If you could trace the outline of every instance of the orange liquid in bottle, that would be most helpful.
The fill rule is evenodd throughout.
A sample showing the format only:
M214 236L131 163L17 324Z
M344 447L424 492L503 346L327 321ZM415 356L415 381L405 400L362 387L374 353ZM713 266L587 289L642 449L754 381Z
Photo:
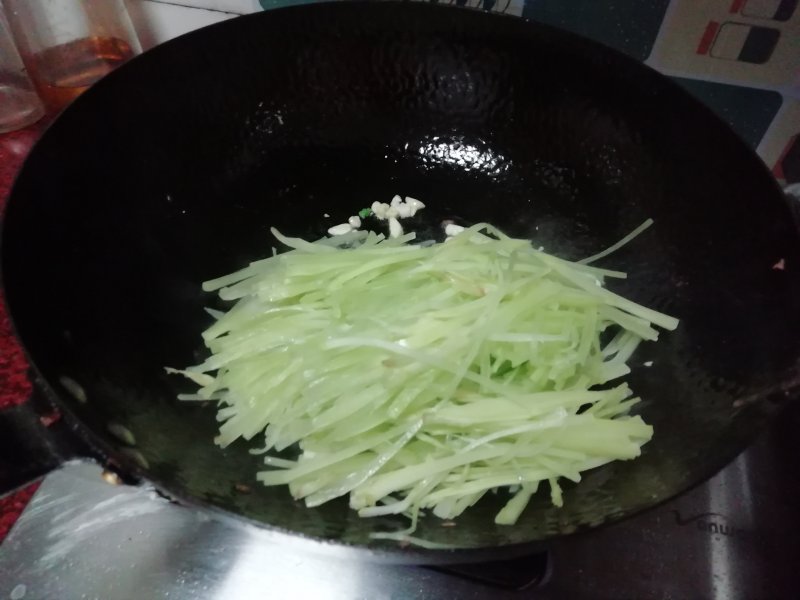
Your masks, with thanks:
M106 37L87 37L47 49L29 58L29 71L36 85L41 98L50 110L59 111L70 103L96 81L132 57L134 53L128 43L118 38Z

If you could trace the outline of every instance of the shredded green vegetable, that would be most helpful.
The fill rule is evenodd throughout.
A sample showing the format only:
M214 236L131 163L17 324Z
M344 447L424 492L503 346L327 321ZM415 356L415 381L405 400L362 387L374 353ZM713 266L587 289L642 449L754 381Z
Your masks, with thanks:
M529 241L510 238L490 225L478 223L443 243L413 246L414 233L391 239L361 231L313 243L272 232L292 250L254 263L236 273L205 283L204 289L236 303L202 334L211 356L202 364L180 371L201 387L183 400L218 400L220 432L216 441L223 448L238 439L265 438L265 469L256 476L266 486L288 485L291 494L312 507L349 494L350 506L364 517L403 513L413 520L411 529L388 537L409 540L420 511L429 510L442 519L454 519L492 490L503 487L515 491L496 518L497 524L514 524L537 489L548 489L554 505L563 503L559 479L580 481L582 472L612 461L636 458L653 434L652 427L629 411L639 400L620 378L631 372L626 363L641 341L658 339L657 327L672 330L679 321L620 297L602 286L607 277L625 277L622 273L557 258L534 249Z

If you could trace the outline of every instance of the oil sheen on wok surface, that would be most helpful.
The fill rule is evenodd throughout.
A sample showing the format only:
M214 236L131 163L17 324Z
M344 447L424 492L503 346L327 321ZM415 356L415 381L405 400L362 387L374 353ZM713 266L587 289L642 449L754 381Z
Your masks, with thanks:
M176 394L192 388L163 372L163 365L190 365L204 358L198 335L211 321L202 308L212 302L199 283L263 256L271 227L313 240L369 202L395 192L427 200L428 206L412 229L432 236L444 219L492 223L513 236L534 238L554 254L575 260L605 248L651 217L659 226L613 256L613 266L629 274L610 288L638 302L682 319L679 330L639 349L635 359L654 366L635 368L627 381L644 399L639 411L657 432L639 459L591 471L578 486L565 488L563 509L552 507L546 494L535 497L515 527L494 526L493 517L505 500L488 498L448 528L435 519L422 519L415 535L431 541L472 548L527 542L569 532L635 512L688 487L731 459L760 420L782 399L798 364L797 236L776 186L750 153L710 113L652 73L594 45L524 22L447 9L381 6L330 6L247 17L171 42L135 60L83 96L48 133L23 171L6 223L4 269L8 298L20 332L38 367L79 418L99 433L105 448L127 465L137 467L108 430L109 421L132 431L145 474L177 497L204 502L256 521L311 536L377 546L368 533L404 528L404 518L361 519L342 501L309 510L279 489L235 490L262 467L242 443L221 451L209 441L216 435L215 409L175 401ZM84 385L89 403L73 402L57 382L65 374ZM787 270L770 269L782 257Z

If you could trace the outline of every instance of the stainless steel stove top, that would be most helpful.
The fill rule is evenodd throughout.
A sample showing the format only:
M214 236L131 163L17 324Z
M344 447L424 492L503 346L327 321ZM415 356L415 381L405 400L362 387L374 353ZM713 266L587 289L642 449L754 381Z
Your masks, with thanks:
M206 514L170 503L146 487L114 486L104 483L99 465L73 462L48 476L0 549L0 598L13 600L224 599L244 600L269 598L360 599L522 598L543 599L704 598L734 600L797 598L800 582L800 441L800 406L794 406L768 433L713 479L674 501L623 523L552 543L549 552L504 563L435 569L422 566L387 565L338 556L334 548L209 518Z

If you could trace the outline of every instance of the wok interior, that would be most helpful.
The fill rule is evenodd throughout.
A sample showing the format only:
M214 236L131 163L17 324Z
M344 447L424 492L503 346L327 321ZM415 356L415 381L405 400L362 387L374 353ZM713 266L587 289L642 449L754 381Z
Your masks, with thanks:
M207 503L253 520L308 536L372 546L393 545L369 540L369 532L405 528L403 518L360 519L340 500L311 510L292 500L286 488L264 489L253 481L262 461L247 452L262 440L216 448L215 407L175 401L176 394L191 387L162 369L194 364L204 356L199 334L210 320L202 309L216 301L200 291L200 283L270 254L272 225L286 234L313 238L375 200L387 201L395 193L421 198L428 206L407 228L433 237L446 217L466 225L485 220L567 258L583 257L609 246L650 216L657 225L604 263L629 272L629 279L612 286L634 300L681 318L680 329L640 348L632 361L631 386L644 399L640 411L656 432L640 459L593 470L578 486L566 485L564 508L550 507L548 492L538 494L515 527L494 526L493 517L506 497L490 495L447 528L433 516L421 519L417 537L472 549L542 540L628 515L669 497L708 476L741 449L797 371L798 341L797 240L775 184L751 153L707 111L652 72L598 46L522 21L432 7L348 4L281 11L236 20L175 40L133 61L81 97L42 138L20 176L7 213L3 259L8 301L20 335L37 367L78 420L90 427L106 450L177 497ZM135 435L135 455L108 432L108 423L122 424ZM89 402L80 405L58 381L64 375L83 385ZM781 258L787 258L787 271L770 269Z

